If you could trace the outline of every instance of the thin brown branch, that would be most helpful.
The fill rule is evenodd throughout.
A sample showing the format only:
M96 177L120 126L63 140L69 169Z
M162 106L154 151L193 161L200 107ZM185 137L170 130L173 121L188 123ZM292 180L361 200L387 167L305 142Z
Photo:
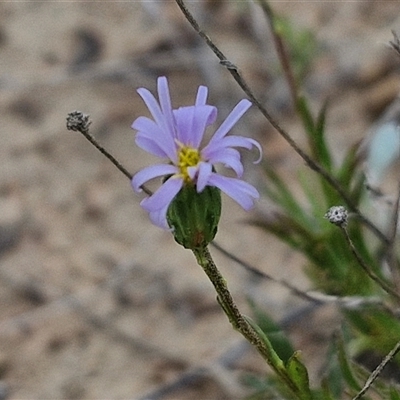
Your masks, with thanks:
M240 265L246 270L260 278L276 283L284 287L290 291L290 292L298 297L314 303L324 303L308 293L297 288L284 280L278 279L254 267L248 263L236 256L231 253L220 245L215 241L211 242L211 244L214 247L227 257Z
M102 154L109 160L130 180L132 180L133 175L112 155L102 146L98 143L94 136L89 133L89 126L92 125L88 115L83 113L79 111L74 111L69 113L67 117L67 129L70 130L79 132ZM142 184L141 188L148 196L154 194Z
M344 200L353 213L355 213L363 224L367 226L378 238L386 244L388 243L388 239L375 224L363 215L355 204L336 179L317 163L304 151L300 148L286 130L281 127L279 123L275 120L254 94L244 79L236 66L228 60L221 50L217 47L207 34L202 30L195 19L182 0L175 0L185 17L199 35L206 43L219 59L221 64L225 66L234 79L248 97L264 116L268 121L304 161L310 169L321 175L327 182Z
M367 380L364 386L361 390L352 400L357 400L361 399L363 395L367 392L373 383L377 378L388 363L393 360L393 359L397 354L400 350L400 341L399 341L378 366L371 374Z
M346 240L349 245L352 252L359 264L370 278L375 282L386 292L390 295L394 297L398 301L400 301L400 294L396 292L396 290L390 286L373 272L371 268L366 263L358 252L353 243L350 237L346 226L344 224L340 225L340 226L345 236Z

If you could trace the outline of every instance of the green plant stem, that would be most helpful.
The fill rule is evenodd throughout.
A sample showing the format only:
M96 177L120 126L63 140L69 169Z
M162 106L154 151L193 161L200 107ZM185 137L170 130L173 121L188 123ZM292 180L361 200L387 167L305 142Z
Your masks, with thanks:
M372 270L366 263L358 252L353 243L350 237L347 229L345 225L342 225L341 228L353 254L357 260L359 264L370 278L374 281L385 291L390 295L394 297L399 303L400 299L400 294L395 291L395 289L390 286L373 272Z
M239 331L258 351L261 355L292 392L299 400L309 399L306 395L301 393L295 382L290 377L286 371L285 365L274 350L266 337L260 337L261 332L252 324L248 318L242 315L234 301L232 296L228 288L225 280L216 266L207 247L202 248L197 248L192 250L196 258L198 263L203 269L213 285L217 293L217 299L222 308L235 330Z

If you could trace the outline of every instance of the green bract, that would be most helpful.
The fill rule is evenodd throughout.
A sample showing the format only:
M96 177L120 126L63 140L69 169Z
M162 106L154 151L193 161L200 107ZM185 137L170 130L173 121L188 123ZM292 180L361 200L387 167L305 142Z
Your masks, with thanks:
M188 249L194 249L207 246L215 237L221 213L221 197L220 190L215 187L208 186L199 194L194 185L184 185L183 187L173 200L168 208L167 217L168 224L173 230L175 240L184 247Z

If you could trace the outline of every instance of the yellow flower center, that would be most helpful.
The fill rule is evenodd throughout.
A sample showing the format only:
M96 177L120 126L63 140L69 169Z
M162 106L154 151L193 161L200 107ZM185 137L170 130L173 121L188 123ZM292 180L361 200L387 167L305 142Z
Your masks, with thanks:
M186 146L180 145L178 157L178 166L180 170L180 174L183 178L186 183L190 183L191 179L188 173L188 167L196 166L201 160L201 158L198 150L194 148Z

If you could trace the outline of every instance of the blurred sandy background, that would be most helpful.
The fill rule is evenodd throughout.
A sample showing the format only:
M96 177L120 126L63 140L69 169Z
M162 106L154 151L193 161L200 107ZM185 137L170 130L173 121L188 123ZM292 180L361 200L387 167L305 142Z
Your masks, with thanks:
M133 173L153 161L135 147L130 122L147 112L135 90L143 85L154 92L158 75L168 75L174 106L192 103L199 83L210 87L210 102L220 107L220 122L244 95L211 52L199 41L174 2L31 2L0 2L0 160L0 399L232 399L241 397L247 392L238 379L243 372L264 371L258 357L245 347L216 304L214 292L190 252L177 247L170 235L151 225L127 179L80 135L65 129L66 113L78 109L91 115L91 133ZM292 19L295 29L310 29L315 35L319 49L305 86L316 107L329 94L333 100L328 122L328 135L338 158L346 147L363 137L372 123L399 92L398 58L385 45L392 37L390 30L400 28L399 3L378 1L342 2L271 2L275 10ZM285 82L280 78L275 53L260 9L243 1L188 2L195 15L225 53L239 67L257 93L291 133L301 141L301 132L292 112ZM305 289L308 281L301 275L301 259L278 242L242 222L250 216L224 196L222 221L217 239L228 250L277 278L283 278ZM237 265L213 249L217 261L239 303L247 310L245 296L252 296L279 320L296 311L302 304L276 284L257 281ZM294 181L293 171L302 163L253 108L243 119L234 132L255 138L263 144L265 156ZM328 332L314 328L336 323L320 312L298 319L292 329L292 336L311 364L319 357L313 345L323 343ZM249 180L261 189L261 172L251 164L253 154L245 154ZM330 323L315 324L311 318L328 318ZM270 207L266 199L260 200L259 209Z

